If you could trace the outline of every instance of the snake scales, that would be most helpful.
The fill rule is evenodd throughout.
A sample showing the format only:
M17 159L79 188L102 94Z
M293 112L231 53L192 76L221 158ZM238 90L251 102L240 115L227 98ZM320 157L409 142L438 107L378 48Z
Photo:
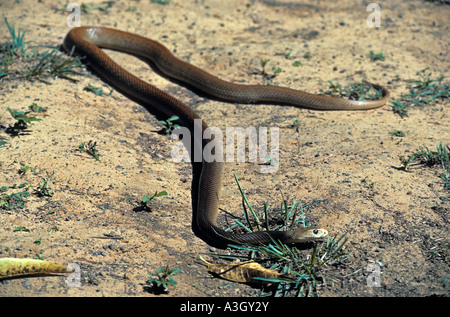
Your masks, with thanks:
M242 85L224 81L196 67L177 58L163 45L150 39L115 29L100 27L80 27L71 29L64 40L64 49L68 52L74 51L77 55L85 57L84 61L101 79L132 100L143 106L156 117L164 120L174 115L178 116L180 125L193 131L196 119L201 119L195 112L179 100L136 77L121 67L103 52L101 47L131 54L153 65L156 70L168 77L185 84L213 98L231 102L248 103L269 103L321 110L362 110L380 107L388 101L390 92L380 85L371 85L382 92L384 98L377 100L356 101L312 94L283 87L260 85ZM319 228L307 228L284 231L261 231L250 233L239 233L227 232L216 225L218 214L218 198L222 184L223 162L197 162L191 160L193 167L192 200L193 212L192 227L195 234L211 245L223 248L230 244L262 245L270 243L274 240L289 243L305 242L320 239L327 235L327 230ZM193 139L195 146L202 148L213 139ZM201 126L202 132L209 126L202 120Z

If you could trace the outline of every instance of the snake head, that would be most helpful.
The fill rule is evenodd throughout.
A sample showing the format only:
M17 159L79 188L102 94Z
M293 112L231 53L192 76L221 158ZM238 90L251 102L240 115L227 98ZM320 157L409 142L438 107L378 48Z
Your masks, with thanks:
M320 228L313 228L310 227L306 228L289 231L289 238L284 242L289 243L301 243L320 240L324 238L328 235L328 231L324 229Z

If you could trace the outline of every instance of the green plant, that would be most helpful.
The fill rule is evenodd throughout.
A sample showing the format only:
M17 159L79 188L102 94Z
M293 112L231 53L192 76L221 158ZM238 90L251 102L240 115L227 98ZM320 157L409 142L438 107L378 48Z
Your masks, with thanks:
M374 100L382 98L382 91L375 88L364 80L358 83L351 83L347 86L343 87L338 83L334 83L331 81L329 81L330 87L329 85L329 90L328 94L338 94L343 97L346 97L351 100L356 100L360 101L365 100Z
M51 84L48 80L48 78L63 78L73 82L78 81L70 76L76 74L81 74L73 70L75 67L79 67L80 63L79 59L75 58L68 58L65 54L60 52L57 50L47 50L42 53L37 54L33 56L38 62L30 67L23 77L27 79L35 78L40 81L50 85Z
M405 137L405 133L399 130L395 130L391 131L388 133L394 136L401 137Z
M384 55L383 54L383 50L381 50L380 53L377 54L372 51L370 51L370 58L373 60L377 60L384 61L385 59Z
M270 60L271 59L261 59L260 63L262 68L261 74L267 79L271 79L273 78L281 72L282 70L281 68L276 66L272 66L272 70L273 74L268 74L266 71L266 66Z
M54 195L53 194L52 190L49 186L49 184L53 179L54 181L54 175L55 171L54 171L46 178L42 178L42 183L39 184L36 190L36 192L39 196L43 197L46 196L50 197Z
M94 6L90 6L84 3L81 4L81 9L83 13L89 13L92 11L97 10L105 12L108 11L109 7L110 9L114 3L114 1L106 1L104 5Z
M44 260L44 256L37 254L36 253L34 259L40 260Z
M388 102L390 102L392 106L393 112L398 114L402 117L406 116L407 114L407 106L399 100L392 98L394 99Z
M170 3L172 0L152 0L151 2L153 3L162 4L166 5Z
M404 156L400 156L399 158L404 170L406 170L410 165L414 163L419 164L424 164L431 167L437 165L441 165L443 172L440 177L444 180L444 187L450 190L450 176L448 171L450 170L450 145L444 146L441 140L440 145L436 146L436 151L431 150L427 147L420 147L418 151L406 158Z
M169 286L174 286L178 283L173 279L173 275L177 274L182 271L179 269L171 269L167 266L163 267L159 267L154 273L149 273L152 277L146 282L153 287L153 290L156 294L161 292L166 293L169 291Z
M6 17L4 17L4 20L6 24L12 39L11 41L5 44L0 48L1 52L10 57L21 54L24 54L26 49L26 42L24 41L25 31L22 32L18 31L17 34L15 28L13 24L11 25L9 24Z
M29 124L36 121L41 121L41 119L37 118L34 116L29 116L29 114L33 111L22 111L14 110L8 107L7 110L10 114L16 121L13 126L8 127L5 131L13 136L17 136L22 132L23 132L27 129Z
M50 85L49 78L63 78L72 81L78 81L71 77L71 75L80 74L75 69L81 66L80 59L72 56L72 53L68 55L59 51L59 47L43 51L27 45L24 39L25 31L16 33L14 26L9 24L5 17L5 22L9 30L11 37L11 41L5 44L0 47L0 78L4 78L8 77L12 80L22 79L31 80L36 79Z
M171 117L164 121L165 120L162 120L158 121L166 127L161 130L166 134L168 134L172 133L173 130L180 127L178 124L177 124L173 122L179 119L179 117L175 115Z
M148 203L158 197L165 196L166 196L169 194L165 191L158 192L156 190L155 193L149 197L150 196L144 195L141 201L140 202L140 207L144 209L149 209Z
M97 143L98 142L90 140L87 144L84 142L79 145L78 144L77 150L81 152L85 152L90 156L98 161L100 161L97 148L96 149Z
M19 170L19 174L23 176L24 175L29 171L33 172L37 172L36 171L35 169L28 166L21 166Z
M111 97L117 99L117 97L113 96L112 95L112 94L114 90L112 88L109 93L110 94L104 94L103 91L103 87L96 87L90 84L88 84L84 89L85 91L89 91L95 93L96 96L99 96L104 95L108 97Z
M424 107L433 103L438 100L448 99L450 96L450 83L444 83L444 76L442 75L433 79L431 76L432 74L427 67L417 72L420 78L416 80L410 80L406 81L410 84L409 93L400 96L399 99L394 99L390 102L393 108L393 111L401 116L406 116L409 108L416 106Z
M23 226L20 226L15 228L14 227L13 232L15 232L22 231L27 232L31 231L27 228Z
M0 208L8 210L11 210L17 208L21 209L24 208L25 204L25 198L29 197L31 194L27 191L23 191L19 193L3 194L1 194L0 199ZM3 186L1 191L5 191L6 187Z

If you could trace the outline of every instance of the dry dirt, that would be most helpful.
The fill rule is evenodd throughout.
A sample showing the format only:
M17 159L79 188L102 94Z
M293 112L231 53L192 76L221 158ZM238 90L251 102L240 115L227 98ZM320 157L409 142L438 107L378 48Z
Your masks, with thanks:
M255 296L259 291L247 285L233 284L212 277L198 261L198 255L211 252L211 247L192 234L190 196L191 166L187 163L174 163L169 155L173 144L166 135L157 134L162 126L140 106L115 92L112 96L97 96L82 89L88 84L110 88L94 76L80 77L78 83L53 78L50 85L37 81L0 79L0 136L7 144L0 148L0 186L7 186L7 193L18 192L12 185L28 182L33 190L54 170L54 180L49 184L54 194L50 197L29 196L23 209L0 210L0 257L40 257L60 263L77 263L81 266L82 287L67 287L64 276L34 277L6 280L0 282L0 296L154 296L145 286L149 273L162 266L182 269L175 277L178 283L166 296ZM400 117L389 105L370 111L322 112L283 106L230 104L206 99L157 75L138 59L122 54L109 52L119 63L138 76L172 94L193 108L212 127L280 127L280 169L274 174L261 174L257 163L229 163L225 172L221 209L241 214L240 196L232 174L237 174L251 202L257 207L266 202L275 208L280 200L279 188L292 201L325 200L308 210L306 216L313 224L326 228L332 235L347 232L349 261L330 269L337 281L320 287L320 296L448 296L450 272L448 258L450 198L440 176L440 169L418 166L402 171L399 156L412 154L420 147L435 148L439 143L450 144L448 103L440 101L428 107L411 109L408 116ZM245 0L173 1L167 5L138 1L115 1L107 11L94 10L81 16L82 25L108 26L150 37L163 43L179 57L229 81L261 84L266 82L261 73L260 59L271 59L265 68L270 72L273 66L283 69L271 83L316 93L326 92L330 80L344 84L365 79L387 86L394 99L407 92L407 80L418 79L417 71L427 68L435 75L449 77L449 35L450 6L424 1L381 1L381 27L371 29L366 23L368 1L303 1ZM29 45L60 45L69 28L66 23L65 1L49 0L35 1L1 1L0 12L18 29L25 30ZM34 102L47 110L41 121L31 123L28 133L12 138L5 130L15 122L5 109L25 110ZM170 194L151 203L151 212L135 209L142 196L164 190ZM381 270L381 287L369 287L366 282L368 263L377 263ZM75 151L78 145L89 140L96 140L101 160L97 161L85 154ZM9 41L7 26L1 21L0 43ZM384 53L385 61L370 60L370 50ZM123 240L94 238L112 232ZM35 171L19 175L20 166L31 166ZM401 138L389 134L399 129L407 135ZM299 133L292 126L294 120L300 120ZM292 66L294 60L301 60L301 67ZM30 231L13 231L22 225ZM104 3L91 0L90 5ZM294 59L285 58L290 51Z

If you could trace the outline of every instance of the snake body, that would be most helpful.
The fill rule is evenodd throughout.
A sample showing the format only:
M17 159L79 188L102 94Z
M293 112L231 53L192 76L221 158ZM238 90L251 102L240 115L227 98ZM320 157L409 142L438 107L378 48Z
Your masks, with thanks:
M156 117L164 120L174 115L180 117L178 123L192 131L197 124L203 133L208 126L197 114L190 108L172 96L133 75L121 67L100 49L104 48L115 50L136 56L151 64L163 75L185 84L213 98L231 102L248 103L269 103L321 110L360 110L378 108L389 100L389 91L379 85L371 85L382 92L384 98L377 100L354 101L334 97L317 95L284 87L261 85L242 85L224 81L194 66L179 59L160 43L144 37L114 29L102 27L78 27L70 30L64 40L63 47L68 52L72 52L85 58L84 62L104 81L129 98L143 106ZM281 231L260 231L249 233L236 233L225 231L216 224L218 213L218 200L222 184L223 162L208 162L204 160L197 162L191 158L193 168L192 197L193 214L192 225L194 233L210 245L223 248L230 244L263 245L276 241L287 243L295 243L313 241L327 236L327 229L307 227L309 228ZM197 139L192 135L193 148L202 150L212 139Z

